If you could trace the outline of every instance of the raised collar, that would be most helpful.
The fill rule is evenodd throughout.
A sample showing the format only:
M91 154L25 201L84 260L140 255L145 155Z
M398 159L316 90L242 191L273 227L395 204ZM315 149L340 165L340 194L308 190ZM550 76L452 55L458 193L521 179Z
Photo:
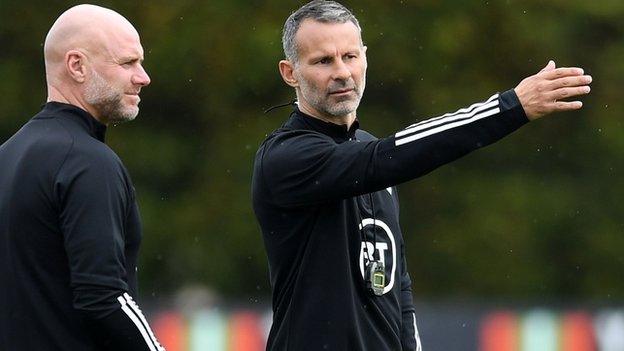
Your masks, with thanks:
M302 129L313 130L329 136L337 142L343 142L354 138L356 130L359 129L359 122L356 118L349 129L346 125L340 125L324 121L306 114L301 111L296 107L295 107L287 124L296 129Z
M74 105L52 101L45 104L42 111L45 115L60 116L67 117L77 122L77 124L84 128L87 133L94 138L102 142L105 142L105 135L107 127L98 121L88 112Z

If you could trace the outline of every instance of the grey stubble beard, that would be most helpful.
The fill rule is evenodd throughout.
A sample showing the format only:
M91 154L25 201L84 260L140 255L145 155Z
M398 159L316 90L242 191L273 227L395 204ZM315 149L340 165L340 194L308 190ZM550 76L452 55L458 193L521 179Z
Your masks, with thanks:
M326 96L327 96L326 92L321 91L308 82L304 77L300 76L299 79L301 92L304 96L310 105L320 112L335 117L342 117L356 111L361 100L365 86L365 76L358 87L353 80L354 91L357 97L355 100L347 100L332 104ZM340 87L349 87L348 82L343 82Z
M96 108L100 114L106 118L110 122L115 124L134 120L139 112L138 107L125 108L122 104L123 92L118 91L98 73L92 69L92 78L87 84L85 91L85 101Z

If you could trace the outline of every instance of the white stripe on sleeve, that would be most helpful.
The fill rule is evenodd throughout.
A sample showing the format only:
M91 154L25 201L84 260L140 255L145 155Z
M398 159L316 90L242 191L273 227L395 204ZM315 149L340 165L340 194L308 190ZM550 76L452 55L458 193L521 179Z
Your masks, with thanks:
M413 317L414 336L416 341L417 346L416 351L422 351L422 347L419 335L418 329L416 323L415 313L412 313Z
M500 112L498 94L496 94L486 101L486 102L474 105L468 108L460 110L455 113L446 115L421 122L395 134L395 145L397 146L412 142L419 139L454 128L465 125L496 114Z
M412 142L419 139L451 129L475 122L481 119L500 113L500 108L496 107L495 109L488 110L469 118L446 124L440 126L432 129L429 129L420 133L414 134L410 136L395 140L395 145L397 146Z
M447 117L451 117L460 114L464 114L469 113L473 111L481 106L485 105L491 102L495 99L498 99L499 95L498 93L492 96L485 101L473 104L468 107L460 109L458 111L451 113L447 113L443 115L425 120L411 125L404 129L407 130L420 125L427 124L431 122L434 122Z
M117 299L121 306L122 311L128 316L135 325L143 337L146 343L151 351L165 351L165 349L158 343L144 317L141 311L131 297L126 293L122 294L124 295L118 297Z
M124 293L124 297L129 305L140 319L147 331L158 351L165 351L165 349L159 344L150 327L140 308L133 299L128 293Z

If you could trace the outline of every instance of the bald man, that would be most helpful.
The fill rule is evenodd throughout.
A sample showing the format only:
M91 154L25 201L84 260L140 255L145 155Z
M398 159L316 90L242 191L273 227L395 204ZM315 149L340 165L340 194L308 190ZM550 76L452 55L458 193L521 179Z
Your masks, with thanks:
M139 91L151 81L142 66L143 52L138 33L126 19L114 11L91 5L79 5L64 12L52 26L46 38L44 47L48 100L41 111L0 147L0 283L0 350L81 350L162 350L134 299L137 293L137 257L141 236L141 225L133 186L127 171L118 157L104 142L107 125L134 119L138 115Z

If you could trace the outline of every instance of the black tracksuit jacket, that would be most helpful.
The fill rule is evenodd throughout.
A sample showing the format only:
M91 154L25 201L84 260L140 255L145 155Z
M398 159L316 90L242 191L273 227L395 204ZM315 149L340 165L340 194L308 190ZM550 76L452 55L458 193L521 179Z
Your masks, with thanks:
M528 120L514 92L511 90L459 111L417 123L387 138L379 139L360 129L357 120L348 131L345 126L327 123L307 115L296 109L284 125L267 137L256 154L252 185L253 206L261 228L269 262L271 284L273 289L273 322L266 350L284 351L326 350L351 351L420 350L410 279L404 255L404 243L399 223L399 208L395 185L421 176L478 148L491 144L525 124ZM383 296L375 296L366 289L363 274L367 260L364 246L385 264L385 287Z
M0 286L0 351L45 351L162 350L133 297L137 294L136 264L141 236L141 225L134 190L129 175L118 157L104 142L106 128L85 111L75 106L56 102L50 102L11 138L0 146Z

